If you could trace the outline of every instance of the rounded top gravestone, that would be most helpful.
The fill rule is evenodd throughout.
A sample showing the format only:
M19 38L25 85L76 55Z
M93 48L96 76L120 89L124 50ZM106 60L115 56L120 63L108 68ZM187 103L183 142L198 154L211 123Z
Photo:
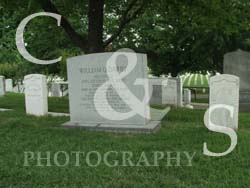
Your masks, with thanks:
M224 57L224 74L231 74L239 77L240 79L240 111L245 112L250 112L250 53L241 50L237 50L237 51L225 54Z

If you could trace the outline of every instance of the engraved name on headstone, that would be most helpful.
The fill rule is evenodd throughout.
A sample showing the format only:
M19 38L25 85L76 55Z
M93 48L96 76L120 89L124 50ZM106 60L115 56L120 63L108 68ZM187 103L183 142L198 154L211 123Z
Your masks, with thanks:
M116 119L114 111L121 113L129 113L134 110L129 107L132 106L130 97L135 97L142 103L137 107L145 113L145 118L138 114L134 114L123 120L111 120L102 116L96 109L96 105L94 103L94 99L97 89L101 89L103 85L109 81L108 73L119 72L121 75L126 69L128 62L126 56L122 55L118 56L115 67L107 67L107 62L114 53L101 53L99 54L92 54L68 59L67 67L69 87L70 115L72 124L123 124L146 125L150 118L150 111L146 106L149 101L149 91L148 84L145 83L141 85L135 84L136 79L142 79L147 78L147 57L143 54L136 54L137 58L137 62L134 68L130 73L120 80L116 78L116 82L121 82L125 84L126 88L114 88L111 84L107 90L103 90L108 100L108 104L104 103L103 100L98 100L98 106L102 108L99 110L112 116L113 115ZM132 94L127 98L120 99L122 94L128 91Z

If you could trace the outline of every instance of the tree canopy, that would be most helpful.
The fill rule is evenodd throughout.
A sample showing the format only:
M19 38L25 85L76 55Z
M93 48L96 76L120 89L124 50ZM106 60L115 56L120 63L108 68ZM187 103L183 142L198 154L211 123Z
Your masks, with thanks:
M250 50L250 17L248 13L250 6L250 2L246 0L213 0L209 1L203 0L155 0L111 0L107 1L101 0L66 0L62 1L56 0L2 0L0 3L0 64L15 64L14 68L18 67L18 75L22 76L28 73L41 72L50 74L59 73L65 76L65 59L69 57L82 54L109 51L115 51L120 48L130 48L138 52L148 54L149 66L153 74L158 75L171 73L174 77L183 72L204 72L208 71L215 72L217 71L222 72L223 56L226 53L240 48L244 50ZM25 41L27 49L32 55L41 59L54 59L63 55L63 61L54 65L42 66L29 63L19 55L15 45L15 33L19 23L28 15L43 11L57 13L63 16L61 27L57 27L56 20L48 17L39 17L34 19L27 25L25 33Z

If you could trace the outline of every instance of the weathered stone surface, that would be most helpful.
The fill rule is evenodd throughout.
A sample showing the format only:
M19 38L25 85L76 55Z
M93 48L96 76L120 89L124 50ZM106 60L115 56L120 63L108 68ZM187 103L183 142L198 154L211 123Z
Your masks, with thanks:
M184 89L184 91L183 100L184 104L191 104L191 90L189 89Z
M151 89L150 93L152 93L151 96L150 100L150 104L154 104L161 105L163 104L163 100L162 96L163 92L163 83L161 83L165 80L160 78L159 78L150 78L149 81L150 91ZM166 80L168 79L164 79Z
M13 80L11 79L6 79L5 81L5 85L6 89L5 87L6 91L7 92L13 92Z
M211 122L217 125L226 126L235 129L239 128L238 127L238 122L239 100L239 78L235 76L223 74L224 75L218 75L210 78L210 103L209 108L213 107L216 105L226 105L230 106L234 108L233 113L233 118L230 117L230 112L226 109L221 107L217 109L214 110L211 114Z
M178 107L182 107L183 105L183 86L182 79L180 77L176 77L178 78L175 78L177 82L177 105Z
M38 74L33 74L25 76L24 80L25 88L25 101L26 113L31 115L42 116L46 115L48 114L48 110L47 87L47 83L46 76Z
M116 59L116 65L107 67L107 63L114 53L101 53L99 54L94 54L76 57L68 59L67 67L69 87L70 115L71 122L77 124L81 123L88 124L115 124L120 125L124 124L139 125L146 125L150 119L150 112L146 105L149 103L149 88L148 83L144 83L141 85L134 84L137 79L143 79L147 78L147 57L143 54L136 54L137 62L134 69L122 78L122 80L116 80L115 84L125 83L125 87L117 89L110 85L108 74L114 74L118 70L119 74L123 73L127 67L128 61L126 57L122 55ZM101 105L102 107L98 113L94 99L97 89L103 90L104 96L97 96L97 105ZM130 106L136 107L139 111L143 111L145 117L143 117L137 113L133 112ZM128 117L123 119L118 120L116 118L118 113L128 114ZM131 104L131 98L136 97L139 105ZM122 100L120 95L125 95L127 91L131 93ZM110 87L106 90L102 87L106 84ZM108 102L107 104L103 102L106 97ZM109 117L105 117L99 113L105 114ZM110 117L111 117L117 120L112 120Z
M54 97L61 97L62 96L61 92L62 94L61 89L61 87L59 83L52 83L51 86L51 96Z
M225 54L224 59L224 74L231 74L239 77L240 79L240 111L245 112L250 112L250 53L241 50L237 50L237 51Z
M151 78L150 80L149 78L150 88L152 90L152 94L150 102L150 104L169 105L177 107L178 106L182 106L182 102L178 101L182 94L178 93L183 90L182 89L178 88L178 84L177 84L179 80L175 78Z
M5 94L5 77L4 76L0 76L0 96L4 96Z
M177 86L177 82L176 79L169 78L166 85L164 83L163 87L163 91L164 91L162 95L163 100L163 104L167 104L173 106L178 106L177 92L178 92Z

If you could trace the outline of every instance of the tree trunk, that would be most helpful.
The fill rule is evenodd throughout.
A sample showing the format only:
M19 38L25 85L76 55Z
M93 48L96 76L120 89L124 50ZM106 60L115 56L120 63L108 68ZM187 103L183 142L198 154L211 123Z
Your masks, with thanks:
M88 28L88 53L95 53L102 52L104 51L103 42L103 36L104 8L104 0L89 0L89 4L88 21L89 19Z

